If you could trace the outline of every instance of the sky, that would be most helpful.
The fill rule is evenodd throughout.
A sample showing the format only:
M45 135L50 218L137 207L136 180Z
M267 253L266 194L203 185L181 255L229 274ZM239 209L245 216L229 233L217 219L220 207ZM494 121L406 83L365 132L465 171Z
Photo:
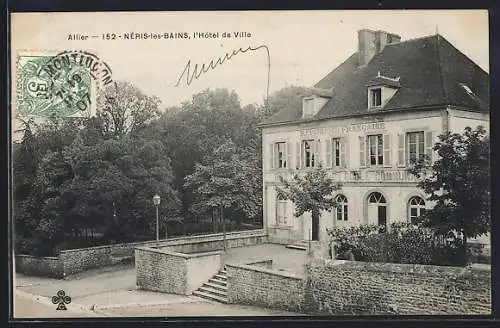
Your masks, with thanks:
M206 88L226 88L237 91L243 105L251 103L262 103L267 93L268 59L265 48L238 53L222 64L195 79L187 86L183 71L190 59L191 65L207 63L235 50L268 46L270 62L270 74L269 93L289 85L312 86L357 50L357 31L364 28L382 30L400 35L402 41L439 33L487 72L489 71L489 46L488 15L486 10L439 10L417 11L413 10L383 11L333 11L198 12L137 12L12 14L11 47L14 82L16 77L16 61L20 55L32 52L40 53L67 50L90 50L111 67L114 80L125 80L133 83L145 94L158 96L161 100L163 108L180 104ZM192 39L133 40L123 38L126 33L150 33L187 33ZM233 38L194 39L194 32L231 33ZM89 35L88 40L68 40L69 34ZM118 35L115 40L104 40L100 37L92 38L106 33ZM244 32L252 37L235 38L233 32ZM176 83L180 76L184 77L177 87Z

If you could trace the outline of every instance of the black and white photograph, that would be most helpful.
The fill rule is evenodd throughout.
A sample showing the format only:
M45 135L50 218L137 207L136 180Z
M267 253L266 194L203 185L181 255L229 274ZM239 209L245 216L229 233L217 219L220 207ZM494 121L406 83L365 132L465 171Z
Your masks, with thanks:
M10 198L12 319L29 320L55 318L291 317L342 316L348 318L367 316L487 316L492 314L491 248L489 23L487 10L285 10L281 11L164 11L11 13L10 18L11 139Z

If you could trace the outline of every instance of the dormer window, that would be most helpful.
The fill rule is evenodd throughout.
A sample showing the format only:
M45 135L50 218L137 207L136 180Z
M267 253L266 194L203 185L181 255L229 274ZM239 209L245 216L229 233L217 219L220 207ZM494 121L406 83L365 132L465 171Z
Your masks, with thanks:
M303 117L306 118L310 117L313 115L314 111L314 98L312 97L308 97L310 98L304 98L303 101Z
M368 109L379 109L385 106L395 94L401 86L399 77L393 78L381 75L379 71L377 75L371 80L367 83L368 91Z
M370 107L380 107L382 103L382 89L380 88L372 88L374 89L370 89Z
M332 90L313 88L309 88L302 96L302 118L307 119L315 116L318 112L328 101L331 97Z

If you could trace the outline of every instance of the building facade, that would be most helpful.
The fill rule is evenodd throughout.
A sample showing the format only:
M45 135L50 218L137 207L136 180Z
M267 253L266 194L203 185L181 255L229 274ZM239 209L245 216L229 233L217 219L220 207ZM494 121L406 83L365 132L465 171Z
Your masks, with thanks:
M399 221L412 221L433 205L416 185L418 180L406 171L410 162L425 155L435 160L437 155L431 150L439 135L447 131L462 132L466 126L474 128L479 125L489 128L489 75L439 35L404 41L397 35L381 31L360 30L358 34L359 49L338 67L328 74L304 95L301 108L289 108L277 113L262 124L263 134L263 164L264 224L268 231L269 239L279 243L290 243L306 240L323 240L327 238L326 228L343 227L364 224L377 224L383 226ZM318 225L313 228L310 212L295 218L293 202L277 198L278 175L290 178L294 174L313 169L320 165L327 169L331 177L343 185L334 195L338 205L332 212L322 212Z

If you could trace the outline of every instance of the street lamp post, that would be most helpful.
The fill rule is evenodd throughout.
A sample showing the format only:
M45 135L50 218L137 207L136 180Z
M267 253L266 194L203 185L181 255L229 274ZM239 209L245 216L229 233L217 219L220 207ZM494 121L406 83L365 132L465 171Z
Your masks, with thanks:
M153 202L156 208L156 238L157 246L158 248L159 240L159 217L158 210L160 203L161 199L159 195L158 196L157 194L153 196Z
M117 242L116 238L117 236L116 232L117 228L117 221L116 208L114 200L113 202L113 223L112 223L114 230L114 232L113 232L115 236L115 242Z

